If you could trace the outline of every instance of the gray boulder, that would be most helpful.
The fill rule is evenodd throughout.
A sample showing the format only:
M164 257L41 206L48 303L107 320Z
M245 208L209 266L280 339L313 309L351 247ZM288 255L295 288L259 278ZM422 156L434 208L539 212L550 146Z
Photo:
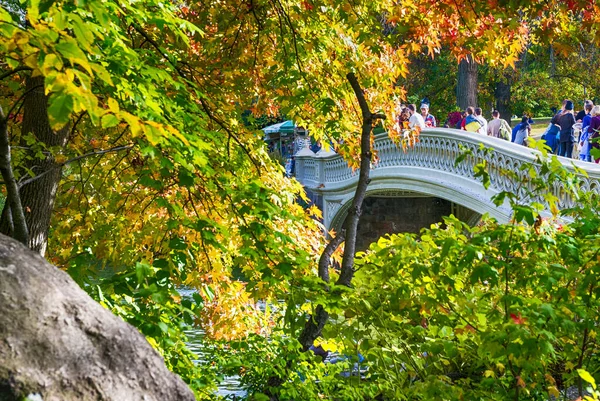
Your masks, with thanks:
M143 400L148 401L195 400L193 393L180 378L168 370L160 356L137 330L117 317L90 298L66 273L51 265L40 256L9 237L0 234L0 401L20 400L29 395L31 399L47 401L94 400L132 401Z

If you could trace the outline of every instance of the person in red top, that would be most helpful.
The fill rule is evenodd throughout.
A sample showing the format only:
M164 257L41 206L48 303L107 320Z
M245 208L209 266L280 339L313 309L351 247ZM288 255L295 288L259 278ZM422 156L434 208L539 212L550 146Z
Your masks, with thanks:
M600 143L598 142L600 137L600 106L597 105L592 108L591 114L592 118L587 132L591 132L590 143L592 149L600 149ZM600 158L594 158L595 163L600 163Z

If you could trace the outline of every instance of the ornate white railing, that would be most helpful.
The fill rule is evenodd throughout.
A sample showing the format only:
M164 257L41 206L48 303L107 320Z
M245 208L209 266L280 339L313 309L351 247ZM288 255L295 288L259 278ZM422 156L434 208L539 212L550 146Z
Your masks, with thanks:
M488 202L490 207L494 207L490 199L492 195L501 191L508 191L522 195L526 201L527 188L523 186L523 182L532 190L532 185L526 178L530 172L522 169L523 165L535 162L537 151L499 139L453 129L434 128L421 131L418 144L404 152L384 133L376 136L374 147L379 160L372 166L371 177L373 182L378 181L381 188L395 180L411 179L435 185L441 189L450 188L457 192L464 191L466 196L472 196ZM296 154L296 177L306 188L331 197L338 193L348 193L358 180L358 171L352 171L342 157L332 152L320 152L316 155L307 148ZM560 162L570 171L576 172L576 167L585 171L587 176L579 173L583 188L590 191L600 192L600 165L559 157ZM490 181L490 186L487 191L474 175L474 166L484 160L487 162ZM572 206L574 201L565 195L564 183L556 183L552 189L553 194L559 198L559 207L564 208ZM468 156L460 163L456 164L456 158L466 150L470 150L472 154ZM521 179L513 179L506 175L505 170L513 171ZM543 203L543 194L537 194L534 199ZM486 148L493 148L492 153L480 148L481 143ZM538 163L533 167L539 174L541 167Z

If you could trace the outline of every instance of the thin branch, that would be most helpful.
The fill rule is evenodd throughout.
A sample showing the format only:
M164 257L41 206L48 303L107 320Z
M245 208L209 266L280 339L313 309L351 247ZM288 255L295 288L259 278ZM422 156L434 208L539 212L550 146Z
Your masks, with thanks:
M32 68L25 66L21 66L9 71L8 71L2 74L0 74L0 80L2 80L12 75L22 71L30 71L33 69Z
M8 136L8 121L3 112L0 106L0 172L6 184L7 199L7 203L10 209L10 215L14 224L13 234L15 239L27 246L29 242L29 233L20 196L18 187L12 167L11 160L10 144Z
M26 96L36 89L43 87L43 85L36 85L23 93L19 98L13 105L9 110L6 116L6 118L10 118L14 109L20 102L24 100Z
M469 31L472 36L474 34L464 18L461 12L460 13L460 8L456 0L453 1L456 6L456 11L458 14L461 20L465 26Z
M208 252L204 238L204 231L200 229L200 235L202 240L201 242L201 246L207 262L211 271L213 270L213 266ZM187 188L188 195L190 203L195 214L198 220L202 220L199 213L193 200L193 197L191 192L189 188Z
M249 151L224 123L211 112L205 99L199 96L200 103L210 119L216 123L228 133L243 150L259 172L261 171L260 165L254 158ZM179 76L188 82L190 82L185 73L172 61L170 59L160 48L159 44L151 38L148 35L141 27L136 24L132 24L133 28L141 35L149 41L152 45L173 67Z
M19 187L22 187L31 183L41 178L47 174L73 162L92 156L102 155L107 153L116 152L123 150L127 150L133 148L134 144L121 146L103 150L95 150L91 152L81 155L58 164L54 167L45 171L42 173L34 177L32 177L19 183Z
M215 116L210 109L208 105L204 99L200 97L199 99L202 106L204 110L207 114L210 119L219 125L222 129L226 131L229 136L239 145L250 160L255 166L257 171L261 173L261 168L258 162L254 158L246 147L220 119Z
M88 113L87 110L83 112L77 117L77 118L74 124L68 137L71 138L72 138L75 132L77 126L84 116Z

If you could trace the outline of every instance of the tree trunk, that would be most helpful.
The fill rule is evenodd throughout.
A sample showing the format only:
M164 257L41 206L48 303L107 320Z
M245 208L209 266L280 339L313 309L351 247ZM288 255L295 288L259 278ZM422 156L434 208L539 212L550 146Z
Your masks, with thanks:
M458 80L456 92L457 100L457 104L460 109L463 110L470 106L474 107L478 106L477 98L478 78L478 67L472 56L470 55L460 61L458 71Z
M495 91L496 109L500 112L500 117L506 120L510 124L512 116L511 93L511 84L512 84L510 76L507 74L501 74L496 84Z
M53 157L49 155L44 159L36 158L31 151L28 159L24 161L24 166L36 175L43 175L38 179L18 189L29 233L28 247L44 256L46 250L51 216L58 187L61 178L62 170L55 162ZM44 76L27 77L25 90L26 94L23 105L22 137L32 132L39 143L48 148L61 149L66 145L69 130L67 127L55 132L50 125L48 117L48 100L44 92ZM7 209L8 202L0 220L0 232L14 237L13 228L9 218L10 214ZM20 146L28 147L23 139Z
M344 221L342 232L332 239L323 252L319 262L319 277L329 284L329 276L328 272L331 256L340 245L345 241L344 253L340 275L336 284L350 287L354 272L354 261L356 245L357 228L366 191L369 182L370 166L372 156L371 147L371 135L374 124L378 119L385 119L384 115L371 113L361 88L354 74L350 73L346 76L354 91L360 106L363 120L361 136L361 158L359 178L352 205ZM320 336L329 316L321 305L317 305L315 314L308 319L299 339L304 351L308 350L315 340Z

